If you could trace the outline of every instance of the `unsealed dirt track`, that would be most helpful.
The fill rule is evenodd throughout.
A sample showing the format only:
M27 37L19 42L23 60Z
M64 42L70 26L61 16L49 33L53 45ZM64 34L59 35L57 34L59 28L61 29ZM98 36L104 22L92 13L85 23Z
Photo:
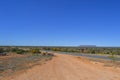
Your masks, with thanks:
M55 54L56 56L50 61L49 61L42 65L38 65L34 67L33 68L28 70L22 74L15 76L8 80L120 80L120 72L118 68L118 70L113 68L107 68L98 63L99 64L94 64L96 63L92 62L85 60L80 59L76 57L70 55L60 54Z

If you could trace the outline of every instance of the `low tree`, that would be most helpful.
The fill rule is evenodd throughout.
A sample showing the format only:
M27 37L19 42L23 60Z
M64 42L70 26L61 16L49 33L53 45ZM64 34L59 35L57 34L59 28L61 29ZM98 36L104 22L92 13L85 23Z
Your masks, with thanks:
M92 50L91 53L94 54L95 54L95 50Z
M3 53L4 52L3 48L0 48L0 53Z
M24 54L25 52L26 51L20 49L15 52L18 54Z
M12 52L16 52L20 49L16 48L12 48L11 50Z

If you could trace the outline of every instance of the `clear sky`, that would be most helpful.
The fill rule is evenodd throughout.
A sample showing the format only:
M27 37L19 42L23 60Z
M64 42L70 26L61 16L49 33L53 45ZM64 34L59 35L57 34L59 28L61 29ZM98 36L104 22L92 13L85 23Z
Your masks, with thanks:
M38 45L47 46L45 45L52 46L69 46L88 45L109 46L120 46L120 1L118 0L0 0L0 45L34 45L40 46Z

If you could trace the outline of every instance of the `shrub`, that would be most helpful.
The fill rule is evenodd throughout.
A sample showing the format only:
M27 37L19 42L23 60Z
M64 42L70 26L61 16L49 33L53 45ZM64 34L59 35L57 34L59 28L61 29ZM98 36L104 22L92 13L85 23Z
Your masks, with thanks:
M12 52L16 52L20 49L16 48L12 48L11 50Z
M0 48L0 53L3 53L4 52L3 48Z
M92 50L91 53L94 54L95 54L95 50Z
M31 52L35 54L36 53L40 53L39 49L32 49Z
M17 50L16 53L19 54L24 54L25 51L23 50Z
M16 53L19 54L24 54L26 52L24 50L17 48L12 48L11 51Z

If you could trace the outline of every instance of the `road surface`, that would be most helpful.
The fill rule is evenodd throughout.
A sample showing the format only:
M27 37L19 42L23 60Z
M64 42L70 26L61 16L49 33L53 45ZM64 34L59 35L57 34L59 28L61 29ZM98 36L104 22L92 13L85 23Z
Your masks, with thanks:
M71 55L61 54L55 54L56 56L50 61L49 61L42 65L38 65L28 70L22 74L17 75L13 77L10 79L8 80L120 80L120 72L119 68L117 69L105 67L101 64L103 63L97 63L89 61L85 59L85 60L81 58L80 59L77 57Z
M101 54L103 55L97 54L90 54L78 53L65 52L59 52L57 53L64 54L65 54L77 56L81 56L89 58L95 58L107 60L111 60L113 59L109 57L112 55L107 55ZM115 55L115 57L119 62L120 60L120 56L119 55Z

